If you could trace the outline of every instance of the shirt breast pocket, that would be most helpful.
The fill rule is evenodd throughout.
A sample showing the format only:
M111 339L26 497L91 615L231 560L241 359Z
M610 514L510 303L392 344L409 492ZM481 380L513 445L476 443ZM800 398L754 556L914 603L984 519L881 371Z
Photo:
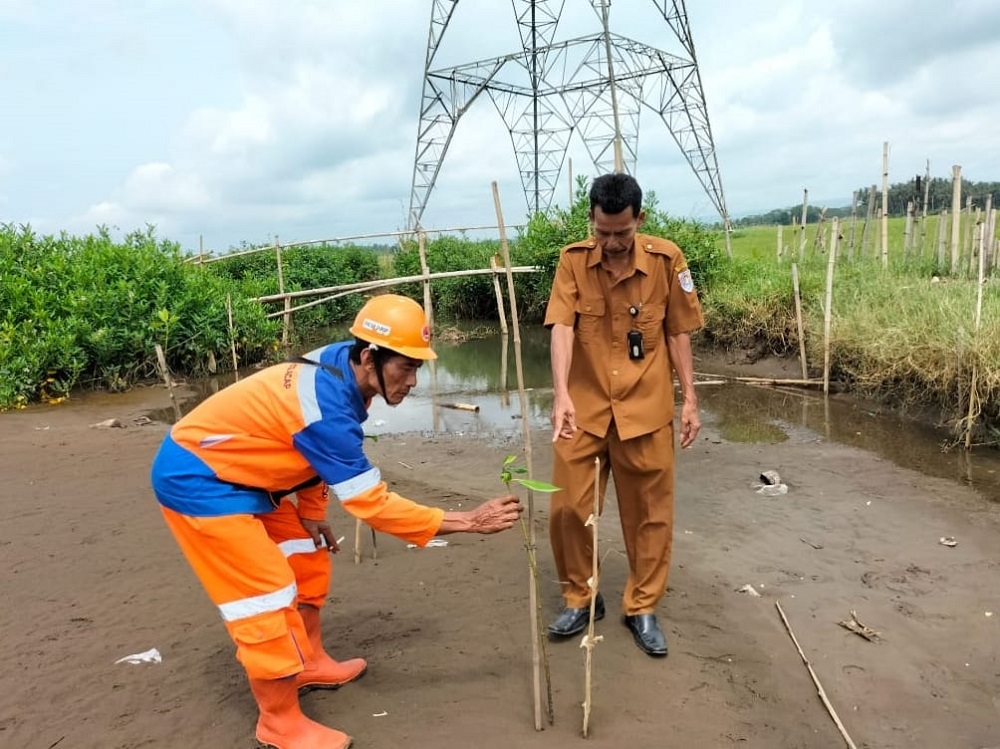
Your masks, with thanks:
M663 339L665 334L664 329L664 322L666 306L662 304L645 304L637 319L637 328L642 332L644 349L648 352L655 350Z
M576 315L576 336L584 345L597 344L603 331L603 321L606 307L604 298L582 298L577 301L575 309Z

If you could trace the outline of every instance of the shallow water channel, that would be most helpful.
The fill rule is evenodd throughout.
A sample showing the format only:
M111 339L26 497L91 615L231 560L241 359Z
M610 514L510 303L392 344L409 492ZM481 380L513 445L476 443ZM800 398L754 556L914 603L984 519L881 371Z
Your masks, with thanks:
M970 485L991 501L1000 502L1000 452L983 448L969 455L959 447L947 448L951 437L942 430L896 415L877 412L876 407L845 396L825 396L816 392L758 387L729 382L698 386L703 423L712 427L724 440L748 443L772 443L788 441L828 441L849 445L875 453L896 464L928 475ZM501 442L515 442L520 439L521 419L513 340L509 340L505 351L499 333L479 337L434 341L439 360L422 368L417 386L400 406L390 408L379 398L373 404L364 430L371 436L410 433L465 435ZM521 345L528 417L533 428L547 428L552 398L548 351L548 333L537 325L523 329ZM203 398L233 381L229 376L190 382L196 394L183 404L186 411ZM172 422L172 410L150 414L154 418ZM455 409L456 404L475 406L479 411Z

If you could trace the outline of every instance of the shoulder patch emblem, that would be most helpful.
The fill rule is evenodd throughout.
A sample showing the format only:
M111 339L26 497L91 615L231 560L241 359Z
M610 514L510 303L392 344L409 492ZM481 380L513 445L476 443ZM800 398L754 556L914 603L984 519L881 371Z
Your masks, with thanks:
M694 291L694 284L692 275L690 269L684 269L683 271L679 272L678 279L680 285L683 291L690 293Z

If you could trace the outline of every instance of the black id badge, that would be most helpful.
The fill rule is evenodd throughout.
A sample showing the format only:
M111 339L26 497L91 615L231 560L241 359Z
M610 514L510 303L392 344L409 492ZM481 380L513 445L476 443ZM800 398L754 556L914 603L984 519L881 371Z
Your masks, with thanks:
M627 335L627 339L629 356L630 360L639 360L644 359L644 354L643 337L641 331L637 330L630 330Z

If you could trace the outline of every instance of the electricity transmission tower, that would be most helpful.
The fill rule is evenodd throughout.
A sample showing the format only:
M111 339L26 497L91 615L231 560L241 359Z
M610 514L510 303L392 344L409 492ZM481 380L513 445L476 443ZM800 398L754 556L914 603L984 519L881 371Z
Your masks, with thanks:
M459 122L480 95L488 95L509 130L529 210L543 210L550 206L572 135L579 136L598 172L634 171L638 150L640 112L644 107L661 118L722 219L729 242L729 219L702 84L684 0L652 0L678 49L668 52L611 32L608 25L610 0L588 0L604 27L598 32L558 42L554 39L566 0L511 0L522 46L510 54L445 68L435 68L435 58L460 0L433 0L409 210L410 226L418 226Z

